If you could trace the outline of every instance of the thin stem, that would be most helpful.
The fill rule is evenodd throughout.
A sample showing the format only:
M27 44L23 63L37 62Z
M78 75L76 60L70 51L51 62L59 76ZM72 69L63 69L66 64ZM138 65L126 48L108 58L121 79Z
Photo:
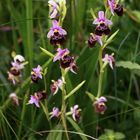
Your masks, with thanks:
M131 92L132 84L133 77L133 73L131 72L129 85L128 90L126 101L125 111L124 111L125 113L128 109L128 106ZM126 112L124 115L124 120L126 120Z
M103 68L102 55L103 51L102 46L99 51L99 61L100 67L99 80L98 87L97 98L100 97L100 96L102 92L102 85L103 75L103 71L102 66Z
M24 120L23 122L24 118L26 109L26 105L28 94L29 93L25 94L23 104L23 109L22 109L20 121L21 123L19 127L18 135L19 139L20 139L22 127L23 125ZM28 92L28 91L27 90L27 92Z
M29 62L30 66L30 71L32 68L33 54L33 21L31 20L27 20L26 24L27 22L27 48L26 52L28 55ZM26 15L27 19L32 19L32 14L33 16L32 9L32 0L26 0Z
M62 91L62 105L61 110L62 114L61 115L62 123L66 132L66 134L67 140L69 140L69 138L67 130L66 117L65 119L66 112L66 108L65 99L66 95L65 84L65 72L62 68L61 70L62 78L63 82Z
M50 120L49 119L49 112L48 105L48 101L46 99L45 104L45 109L42 103L42 105L43 109L49 123L50 129L52 129L52 125ZM44 74L44 82L45 90L47 93L47 84L46 79Z

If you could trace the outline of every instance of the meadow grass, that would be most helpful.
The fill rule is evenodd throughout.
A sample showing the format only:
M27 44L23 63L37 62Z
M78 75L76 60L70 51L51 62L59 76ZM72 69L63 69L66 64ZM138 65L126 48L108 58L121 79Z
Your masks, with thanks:
M102 115L98 114L94 111L93 102L86 93L89 93L95 96L97 96L99 75L100 71L98 61L100 49L99 44L94 48L89 48L87 42L89 34L94 31L92 23L93 19L91 12L91 7L95 14L100 10L105 10L103 1L93 0L67 0L67 14L63 23L63 28L67 30L68 34L64 48L68 48L70 50L71 54L75 56L78 68L78 72L76 75L71 73L66 74L59 67L58 63L53 63L52 59L55 54L55 48L51 46L47 37L47 33L51 26L51 21L49 18L49 14L48 1L44 0L7 0L3 1L0 1L0 30L1 34L0 41L0 92L0 140L9 140L13 139L22 140L28 139L33 140L37 139L50 140L63 140L68 139L72 140L81 139L83 140L98 139L102 134L111 136L109 140L115 140L115 137L119 137L123 139L132 140L136 140L140 139L140 83L139 77L140 75L139 61L140 55L139 51L140 35L140 7L138 0L130 1L121 1L125 8L124 16L120 18L117 17L112 19L114 23L112 30L112 34L116 32L119 28L119 31L107 46L106 51L110 53L113 51L116 65L112 71L109 67L104 70L104 75L102 78L102 89L100 92L108 99L107 106L107 111ZM7 71L9 70L12 59L12 52L23 55L28 62L28 64L23 71L22 82L14 87L8 80ZM81 118L79 122L75 122L70 116L66 118L50 120L49 115L55 105L63 110L71 108L74 104L78 104L82 110L81 113ZM65 75L65 80L67 84L64 87L68 95L64 98L60 91L54 96L52 96L50 89L51 80L55 80L61 76L61 73ZM31 105L27 105L30 95L34 94L38 90L45 90L47 94L47 100L41 103L41 107L39 109ZM42 81L37 84L31 84L30 75L32 68L36 67L38 64L47 69ZM14 92L19 96L20 106L14 106L8 96ZM49 51L44 53L42 49ZM60 108L62 101L64 106ZM129 65L125 62L131 62ZM9 27L9 31L5 29ZM104 135L104 138L99 138L106 140ZM65 99L67 103L63 102Z

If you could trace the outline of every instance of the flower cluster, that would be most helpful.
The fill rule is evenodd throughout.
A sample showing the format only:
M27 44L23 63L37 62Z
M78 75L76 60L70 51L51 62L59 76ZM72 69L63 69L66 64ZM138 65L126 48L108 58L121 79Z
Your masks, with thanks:
M50 40L50 44L54 46L62 45L65 42L67 33L60 25L60 20L63 20L65 16L66 12L66 1L64 0L49 0L48 2L50 9L50 13L49 15L51 20L52 18L52 26L49 31L47 35L47 36Z
M79 121L81 116L80 114L81 108L80 110L78 105L74 105L74 106L70 108L70 112L67 113L67 115L72 115L73 120L75 121ZM53 117L58 118L59 118L61 114L61 110L60 112L59 108L55 107L53 107L52 112L49 114L51 115L50 118L55 118Z
M24 57L20 55L16 55L14 58L14 61L11 62L12 68L11 66L10 71L6 72L8 73L8 78L14 85L18 82L21 80L19 79L22 75L21 74L22 69L24 69L24 65L28 64L26 63Z
M62 46L66 40L67 32L66 30L62 28L62 23L64 18L65 12L66 1L64 0L49 0L48 2L50 9L49 16L52 22L52 26L49 30L47 36L47 37L50 41L51 45L56 47L56 54L50 56L53 57L53 62L59 61L61 72L61 78L57 79L56 81L52 80L52 84L50 86L50 91L54 96L60 89L62 92L62 103L61 110L57 107L53 107L51 112L49 113L50 117L50 119L55 118L60 118L62 115L62 119L68 115L72 115L73 120L75 121L79 121L81 116L81 110L77 104L72 107L71 107L69 112L67 112L66 103L67 98L71 96L74 91L78 89L80 85L79 85L68 94L67 93L65 85L66 84L65 75L66 75L68 71L70 71L76 74L77 72L77 67L75 57L71 56L70 53L69 49L65 48L62 47ZM107 40L103 40L103 36L109 35L111 32L111 28L109 27L113 24L111 20L107 18L104 11L100 11L98 12L98 16L93 22L93 23L96 27L94 32L90 34L89 38L88 39L88 44L90 48L94 47L96 43L99 43L101 47L101 55L99 55L100 68L100 73L102 72L101 70L107 65L109 65L113 70L113 64L114 66L115 60L112 53L112 55L105 54L104 58L102 58L102 53L104 49L104 45L103 43ZM8 79L14 84L19 81L19 77L21 77L21 71L24 69L25 61L24 57L20 55L16 55L13 62L10 62L12 66L8 72ZM106 104L107 100L104 96L101 96L101 91L103 90L99 89L99 95L97 92L97 98L96 96L93 104L96 112L100 114L104 114L104 113L107 109L107 108ZM38 109L39 108L42 100L47 99L47 95L46 91L41 90L36 92L32 95L30 95L30 98L27 104L35 105ZM38 81L44 78L45 80L45 74L43 73L43 69L39 64L37 67L33 68L32 69L30 77L32 83L38 83ZM118 16L122 16L123 12L123 7L114 0L107 0L107 4L113 16L115 12ZM15 93L11 93L9 97L15 105L19 106L19 101L17 96ZM99 84L102 83L103 78L99 79ZM102 85L98 86L101 88ZM101 74L100 77L102 76Z
M99 42L102 47L103 44L101 39L102 35L109 35L111 31L110 29L110 25L114 24L112 22L112 21L106 18L104 11L99 11L98 14L98 18L96 18L93 22L94 25L96 25L95 32L90 34L88 41L89 48L90 47L94 47L97 41L98 42ZM123 7L114 0L108 0L107 3L107 4L109 7L111 11L112 15L114 15L114 11L118 16L122 16L123 14Z
M104 52L106 47L106 44L102 44L105 43L103 42L108 43L106 39L102 36L105 35L109 35L111 32L111 28L109 27L113 24L111 20L107 18L108 17L104 14L107 13L103 11L99 11L98 13L98 17L93 21L93 24L96 25L94 33L90 33L90 35L88 41L88 46L90 47L94 47L97 41L100 45L101 45L99 57L100 71L100 73L98 85L98 91L96 99L94 102L95 111L98 113L103 114L107 108L105 102L107 102L107 99L105 97L101 96L102 92L101 87L102 89L102 77L104 70L104 69L109 63L110 68L113 69L113 66L115 62L115 60L113 56L114 54L109 55L107 54L104 55L104 58L102 58ZM107 6L108 6L110 10L113 17L115 12L118 16L122 16L123 14L123 8L119 3L114 0L107 0Z

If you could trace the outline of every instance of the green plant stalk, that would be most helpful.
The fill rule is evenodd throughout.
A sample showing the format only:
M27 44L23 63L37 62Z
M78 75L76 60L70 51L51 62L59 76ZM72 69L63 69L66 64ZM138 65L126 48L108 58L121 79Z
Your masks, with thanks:
M0 108L0 113L3 118L11 130L14 134L17 140L19 140L19 139L12 127L3 113L1 109Z
M103 51L102 46L99 51L99 61L100 69L99 78L98 87L97 98L99 98L101 96L102 90L103 74L103 68L102 55Z
M123 112L127 112L129 104L128 106L129 103L130 96L131 92L132 84L133 77L132 79L133 76L133 72L131 72L129 85L128 90L126 101L125 111ZM124 113L124 122L126 119L126 113Z
M69 136L67 130L66 117L65 119L66 113L66 108L65 99L66 95L65 84L65 73L64 69L61 68L61 72L63 80L62 78L63 82L62 89L62 101L61 114L62 124L66 132L66 134L65 132L67 140L69 140Z
M49 101L45 100L45 109L43 109L49 123L50 127L50 129L52 129L52 125L50 120L49 119L49 115L48 102ZM44 77L44 82L45 90L47 93L47 83L45 78L45 74ZM43 107L43 106L42 105L42 107Z
M28 95L29 92L27 90L27 94L25 94L23 104L23 108L21 114L20 123L21 121L19 128L18 135L19 139L20 139L22 127L23 126L23 122L26 110L26 104L28 97L27 99Z
M27 0L25 1L26 5L26 18L28 19L26 23L27 27L26 30L27 28L27 41L26 39L27 43L26 41L27 46L24 47L28 47L27 48L26 52L28 56L27 56L29 60L30 67L30 71L32 69L33 57L33 44L34 46L33 39L33 19L32 21L33 16L32 9L33 9L32 4L32 0Z
M41 106L44 112L49 123L50 129L52 129L52 125L50 120L49 117L48 105L47 107L48 103L49 102L45 101L45 107L42 102L41 105Z

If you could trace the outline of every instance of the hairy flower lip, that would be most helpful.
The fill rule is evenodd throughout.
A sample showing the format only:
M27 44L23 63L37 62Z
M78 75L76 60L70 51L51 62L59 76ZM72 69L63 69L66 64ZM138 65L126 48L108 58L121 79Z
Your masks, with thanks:
M10 69L10 73L14 75L15 76L16 76L20 75L20 71L15 67L13 67Z
M93 105L94 105L95 109L95 112L102 114L104 114L104 113L107 109L105 102L107 102L107 101L106 97L102 96L101 97L96 99Z
M99 43L102 47L103 44L100 36L97 35L93 33L90 33L90 35L88 39L88 46L91 48L95 46L96 42L100 42Z

